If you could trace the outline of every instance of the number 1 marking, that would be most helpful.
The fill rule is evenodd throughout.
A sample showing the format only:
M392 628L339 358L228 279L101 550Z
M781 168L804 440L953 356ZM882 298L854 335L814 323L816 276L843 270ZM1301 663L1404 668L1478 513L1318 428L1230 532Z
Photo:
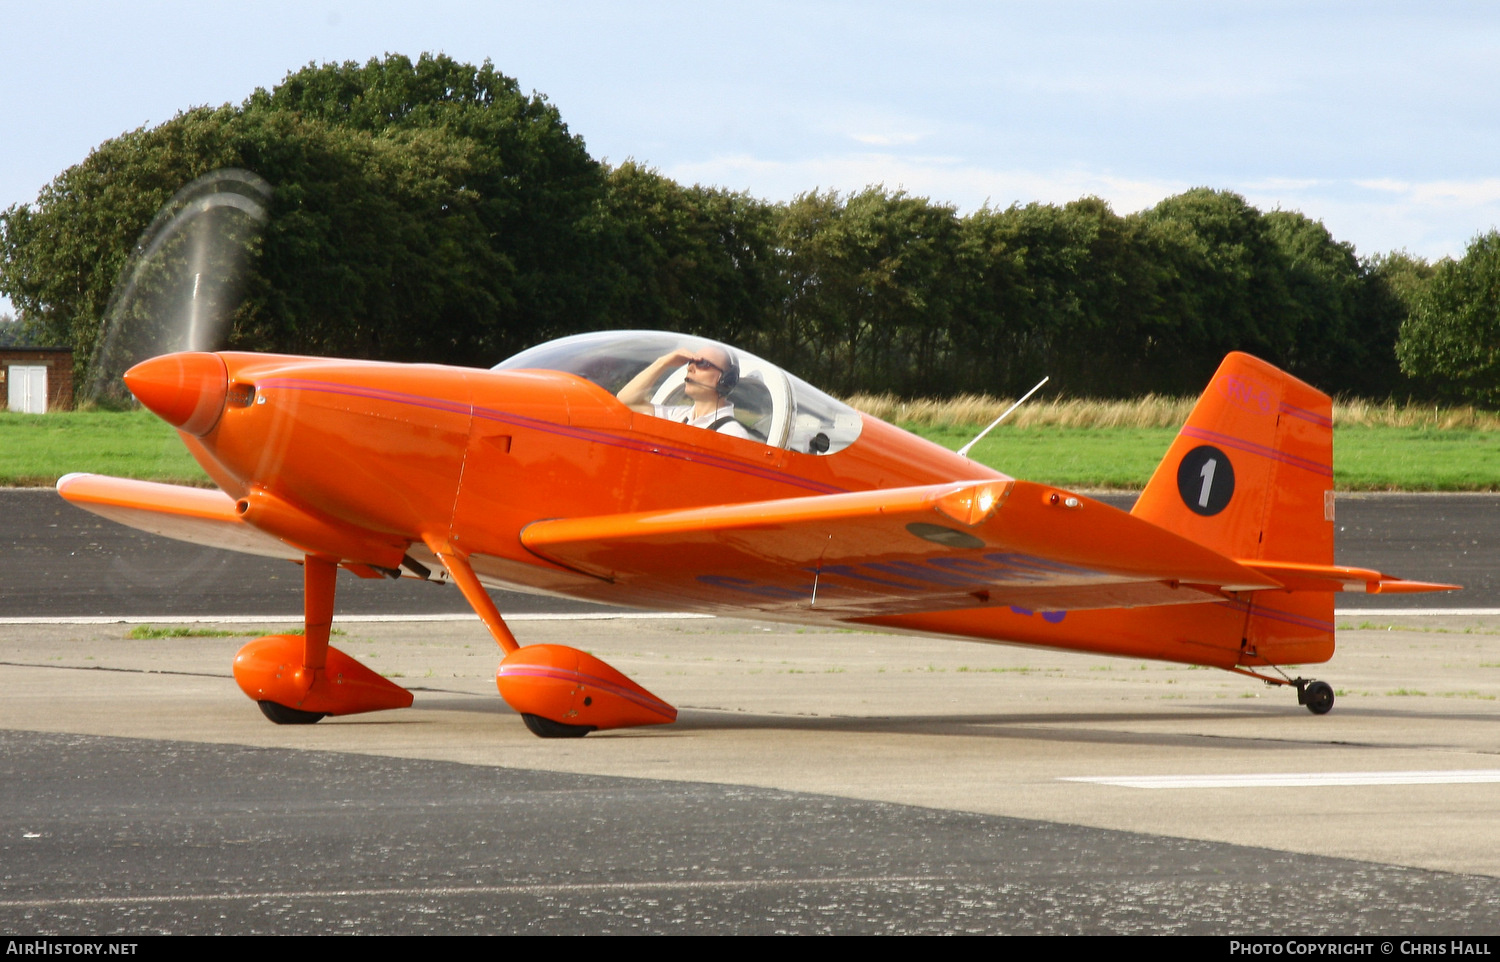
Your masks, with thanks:
M1204 465L1201 471L1203 482L1198 502L1199 506L1204 508L1208 507L1216 466L1216 459L1210 458Z

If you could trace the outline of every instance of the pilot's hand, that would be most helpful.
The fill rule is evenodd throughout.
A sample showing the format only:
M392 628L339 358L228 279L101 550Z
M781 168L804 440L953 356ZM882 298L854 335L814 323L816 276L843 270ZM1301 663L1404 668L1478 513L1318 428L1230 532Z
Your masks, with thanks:
M656 363L664 368L674 367L678 365L685 365L697 356L695 352L687 347L680 347L659 358Z
M653 413L650 399L653 386L660 380L667 371L679 366L685 365L697 355L688 346L682 346L656 359L627 383L616 395L619 399L634 410L644 413Z

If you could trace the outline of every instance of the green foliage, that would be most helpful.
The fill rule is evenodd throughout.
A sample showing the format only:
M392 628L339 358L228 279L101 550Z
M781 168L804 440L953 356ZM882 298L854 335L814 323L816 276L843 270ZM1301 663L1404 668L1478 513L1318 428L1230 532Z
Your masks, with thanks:
M959 345L971 368L957 376L970 389L1019 394L1046 374L1074 393L1137 393L1156 323L1150 266L1144 259L1138 222L1120 218L1099 198L1087 198L1062 206L1034 204L1002 210L982 209L964 220L964 275L967 285Z
M13 316L9 314L0 314L0 348L43 346L33 325L29 325L19 321Z
M1403 317L1408 313L1416 298L1424 291L1438 269L1423 258L1416 257L1403 250L1373 256L1363 265L1368 277L1379 278L1382 287L1399 302Z
M831 390L946 396L967 392L1015 395L1050 373L1055 394L1113 397L1197 392L1229 349L1253 352L1330 391L1381 397L1448 392L1500 404L1500 371L1491 370L1495 289L1478 278L1480 254L1437 268L1401 253L1361 261L1319 223L1293 211L1260 212L1235 193L1196 188L1124 217L1097 198L979 210L963 218L950 206L876 186L851 194L812 191L782 205L704 186L685 187L634 161L610 169L592 159L552 105L486 64L476 68L441 55L391 56L365 63L309 65L237 105L196 109L105 143L46 187L36 201L0 213L0 290L13 298L28 337L72 347L81 366L93 355L110 295L142 229L177 189L217 167L249 168L275 186L270 217L228 345L253 350L486 365L550 337L611 326L676 329L738 343ZM1392 345L1404 329L1400 367Z
M1459 261L1446 260L1437 266L1428 282L1412 296L1410 316L1401 328L1397 350L1403 369L1412 376L1429 381L1440 394L1459 397L1490 407L1500 405L1500 232L1492 230L1474 238Z
M1258 213L1236 194L1199 188L1166 199L1141 217L1161 271L1158 281L1169 311L1186 321L1176 332L1186 348L1218 353L1232 345L1264 354L1285 346L1276 315L1285 298L1282 280L1270 267L1276 251Z
M608 298L603 313L610 326L683 331L741 343L769 325L777 309L779 267L772 241L773 207L746 194L700 187L685 188L652 170L629 161L608 173L606 198L600 231L602 243L601 269Z
M1397 358L1397 344L1401 328L1418 296L1426 287L1434 272L1433 266L1423 259L1399 251L1366 259L1361 265L1363 281L1357 292L1356 331L1352 339L1363 347L1363 364L1357 372L1345 368L1336 384L1341 392L1369 397L1388 397L1422 395L1427 398L1440 396L1439 392L1422 388L1409 377ZM1352 352L1354 365L1359 363L1359 354Z
M44 188L35 204L13 206L0 215L0 289L10 297L25 323L32 324L44 341L73 348L76 361L85 363L94 351L108 299L135 241L157 211L184 183L216 167L232 164L237 157L222 135L228 112L202 109L183 114L158 128L131 132L98 146L83 163L69 169Z
M952 260L960 231L954 208L876 187L843 198L835 192L802 194L780 211L776 245L785 252L786 309L775 331L770 333L771 353L803 375L839 392L870 383L887 383L907 392L928 390L927 378L941 373L940 359L951 355L945 342L956 294Z
M191 627L186 626L158 627L146 624L133 626L125 637L131 640L153 640L198 637L241 637L258 635L259 631L240 631Z
M92 355L109 297L134 242L156 211L181 186L216 167L244 167L275 184L271 223L229 342L234 347L349 356L461 361L502 356L538 340L575 329L596 297L591 267L605 173L544 100L524 96L489 64L477 69L438 55L380 61L304 68L270 91L259 90L242 105L188 111L151 130L138 130L107 142L44 189L36 204L12 207L0 216L0 285L25 317L84 360Z
M364 64L308 66L271 91L258 91L245 103L245 114L276 125L292 118L333 131L340 145L324 166L279 176L248 164L276 185L298 185L309 172L311 187L285 199L300 215L298 243L279 247L289 259L277 276L295 272L309 254L326 258L326 282L303 291L307 304L298 317L338 317L334 329L357 328L360 356L439 360L499 358L554 335L574 332L600 299L594 266L597 208L604 199L604 171L543 97L525 97L514 80L497 72L488 62L477 69L442 56L423 55L416 63L396 55ZM279 208L267 244L267 259L279 249L274 234ZM281 150L282 139L270 136L265 146Z
M1151 210L1122 218L1096 197L1059 206L1039 204L980 210L964 218L930 201L872 187L858 194L810 193L778 209L776 246L784 253L785 311L759 343L770 356L837 390L883 390L911 396L985 392L1015 396L1049 373L1056 391L1085 396L1131 396L1147 390L1196 394L1230 349L1255 353L1329 390L1389 397L1401 385L1391 345L1406 309L1386 278L1360 262L1320 224L1293 212L1263 214L1232 193L1198 189L1167 199Z

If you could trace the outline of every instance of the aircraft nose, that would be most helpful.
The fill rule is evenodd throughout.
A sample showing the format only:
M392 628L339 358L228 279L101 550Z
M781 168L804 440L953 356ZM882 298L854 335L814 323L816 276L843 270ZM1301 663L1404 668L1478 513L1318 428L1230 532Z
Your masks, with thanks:
M221 357L211 353L186 352L158 356L135 365L124 374L125 383L135 397L146 407L164 420L188 434L201 437L213 429L224 408L228 385L227 368Z

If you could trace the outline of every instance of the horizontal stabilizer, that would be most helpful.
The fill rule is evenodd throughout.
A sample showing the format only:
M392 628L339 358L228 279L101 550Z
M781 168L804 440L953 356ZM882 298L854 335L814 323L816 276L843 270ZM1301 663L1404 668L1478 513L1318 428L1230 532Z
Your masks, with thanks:
M1414 581L1393 577L1371 569L1331 565L1323 565L1241 559L1240 564L1265 574L1281 582L1288 590L1299 591L1345 592L1379 594L1414 593L1461 590L1461 586L1449 584Z

